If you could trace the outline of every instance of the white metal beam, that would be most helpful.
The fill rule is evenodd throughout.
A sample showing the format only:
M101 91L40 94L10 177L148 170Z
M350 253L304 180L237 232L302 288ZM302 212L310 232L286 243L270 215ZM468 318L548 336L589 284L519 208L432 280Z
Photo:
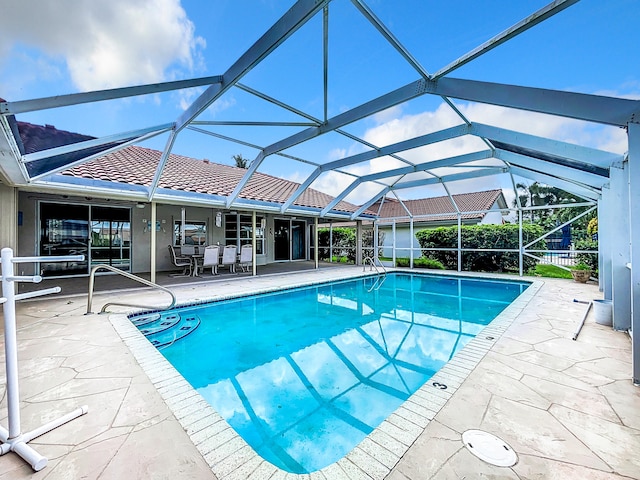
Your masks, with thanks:
M29 181L29 175L24 165L21 161L21 153L13 133L10 123L14 121L12 117L0 116L0 181L10 186L24 184Z
M499 149L495 150L495 158L502 160L510 164L520 166L532 170L552 175L557 177L570 179L571 181L578 182L593 188L601 189L604 184L609 182L609 178L579 170L523 155Z
M484 159L491 158L492 154L489 150L485 151L476 152L423 163L412 166L402 167L395 169L371 174L360 177L353 182L342 192L335 197L322 211L321 215L325 215L358 186L364 182L401 175L405 175L411 173L456 165Z
M599 199L599 192L596 190L583 185L579 185L570 181L521 167L512 164L509 169L513 174L539 182L544 184L551 185L583 198L594 201Z
M474 122L470 129L469 134L514 145L528 149L537 151L605 168L616 162L620 162L624 159L623 155L610 152L536 136L492 126Z
M507 168L497 167L491 168L484 168L480 170L476 170L438 177L410 181L398 183L384 189L363 205L355 212L351 216L351 221L360 215L370 206L381 197L385 195L390 191L393 191L447 182L452 182L460 180L496 175L507 172Z
M154 130L142 136L133 138L128 141L119 144L113 147L75 161L70 163L31 177L31 181L36 181L68 169L95 159L123 149L129 146L149 139L166 132L170 129L164 129L162 130Z
M354 155L330 162L322 165L324 171L341 168L384 156L432 144L466 135L469 131L469 126L464 124L456 126L439 131L423 135L373 150Z
M11 102L0 102L0 115L16 114L95 102L163 92L219 83L222 79L222 75L213 76L143 85L63 95Z
M188 124L205 110L217 99L223 94L302 26L329 2L329 0L299 0L260 37L224 74L221 82L211 86L195 100L176 122L176 131L179 132Z
M615 220L611 222L603 222L605 229L608 225L611 229L611 263L612 285L613 315L613 329L627 331L631 325L632 302L631 293L631 272L627 266L631 261L630 243L631 237L629 190L629 161L611 169L610 198L609 204L611 212L615 212Z
M221 82L211 86L197 98L177 120L175 128L170 140L164 150L150 189L150 198L154 194L164 166L174 144L176 135L210 106L214 102L295 32L327 4L331 0L299 0L258 39L224 74ZM255 168L250 168L234 191L228 202L228 206L233 202L250 177L262 160L255 159L251 166L256 162Z
M581 120L623 127L632 119L640 117L640 100L635 100L538 88L517 86L512 85L444 77L436 81L426 81L425 88L429 93L437 95L512 108L554 115Z
M167 131L174 126L170 123L116 134L66 145L36 152L29 154L23 156L23 162L28 163L56 156L83 150L116 142L125 141L145 136L150 133L162 133Z
M634 385L640 385L640 213L638 209L640 202L640 169L637 164L640 159L640 123L629 123L628 127L629 157L629 186L630 236L628 240L630 248L630 271L631 309L632 347L632 377Z
M283 213L294 203L315 180L320 176L322 172L322 168L318 168L305 180L283 204L281 208L280 212Z
M328 120L322 125L315 127L311 127L288 137L266 147L258 158L251 162L251 166L229 196L227 202L227 206L231 205L236 199L246 184L265 158L270 155L291 147L364 118L421 95L425 93L425 80L419 80L363 104Z
M496 47L547 19L579 1L580 0L556 0L535 12L506 30L493 37L481 45L460 57L453 62L439 70L433 75L433 79L437 79L447 74L486 53Z
M352 2L356 7L367 19L385 38L400 54L422 77L426 79L430 78L430 75L411 54L399 41L393 34L375 14L362 0L352 0Z

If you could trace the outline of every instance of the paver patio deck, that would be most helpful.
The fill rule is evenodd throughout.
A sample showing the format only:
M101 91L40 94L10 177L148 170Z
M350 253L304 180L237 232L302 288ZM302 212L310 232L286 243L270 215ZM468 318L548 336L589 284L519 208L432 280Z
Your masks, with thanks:
M187 388L179 391L181 379L145 346L136 333L127 333L123 315L86 315L86 297L51 298L18 304L18 339L22 425L25 432L83 405L89 405L89 413L29 443L49 459L48 467L36 473L13 452L0 457L0 479L160 479L165 478L216 479L210 467L223 479L350 478L402 480L472 478L539 479L607 479L640 478L640 389L631 385L631 347L628 335L594 323L591 315L577 341L570 339L587 306L573 301L601 298L596 285L583 285L566 280L547 279L521 312L517 312L492 334L494 340L479 340L489 352L469 350L446 372L451 386L447 395L424 390L392 416L386 430L377 430L340 463L308 476L286 475L252 454L219 418L200 413L209 411ZM363 274L358 266L179 286L174 289L180 303ZM462 431L479 428L501 437L515 450L520 461L511 468L493 467L470 454L461 441ZM165 294L144 290L117 295L120 302L144 299L145 303L165 303ZM1 377L0 425L7 426L5 376ZM94 312L114 295L97 294ZM434 402L434 417L423 405ZM184 400L192 402L193 407L184 408ZM464 379L464 369L472 372Z

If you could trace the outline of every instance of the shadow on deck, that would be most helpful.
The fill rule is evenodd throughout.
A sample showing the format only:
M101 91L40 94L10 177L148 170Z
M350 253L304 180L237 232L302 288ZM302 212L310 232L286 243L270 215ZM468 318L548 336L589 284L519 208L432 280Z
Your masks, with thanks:
M177 272L156 272L156 283L165 287L198 283L227 281L235 279L252 277L251 270L247 273L239 271L234 275L221 270L218 275L212 276L209 268L203 275L196 277L171 276ZM89 276L67 278L46 278L39 284L19 283L19 293L58 286L62 289L59 295L65 296L72 295L88 295ZM148 288L142 284L113 273L105 272L98 272L95 279L94 292L103 292L141 288ZM257 266L257 275L261 276L314 270L315 264L311 261L276 263ZM320 262L319 269L345 267L345 264ZM136 274L140 277L150 281L150 272Z

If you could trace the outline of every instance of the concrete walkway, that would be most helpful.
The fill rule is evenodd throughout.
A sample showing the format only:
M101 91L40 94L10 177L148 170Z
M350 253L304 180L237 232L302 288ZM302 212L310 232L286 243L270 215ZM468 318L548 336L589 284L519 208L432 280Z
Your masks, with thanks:
M588 300L601 297L596 286L579 284L566 280L547 279L521 312L507 319L503 329L494 330L485 355L467 350L467 358L475 358L466 379L456 372L464 369L452 366L447 397L437 398L427 391L419 391L389 420L386 430L366 439L353 453L331 468L308 476L287 475L246 451L227 426L208 415L188 423L191 414L180 409L178 399L184 396L200 405L192 393L177 393L179 379L151 353L141 354L146 347L119 314L85 316L86 296L23 302L18 309L18 331L22 426L25 433L86 403L89 413L31 442L31 446L50 459L47 468L35 474L14 452L0 457L0 479L216 479L215 470L220 479L277 479L294 478L338 480L344 478L415 480L432 478L595 479L640 478L640 389L631 385L630 341L627 335L596 324L590 316L577 342L570 339L587 305L572 302L574 298ZM181 303L362 274L361 268L349 267L282 275L232 279L222 282L187 285L174 289ZM511 468L493 467L471 455L461 442L462 431L479 428L503 438L517 453L519 462ZM145 290L118 295L120 301L165 302L164 295ZM0 379L0 425L7 427L5 376ZM114 295L97 294L95 311ZM204 432L217 431L216 444ZM171 386L158 379L168 376L174 380ZM435 406L423 408L430 400Z

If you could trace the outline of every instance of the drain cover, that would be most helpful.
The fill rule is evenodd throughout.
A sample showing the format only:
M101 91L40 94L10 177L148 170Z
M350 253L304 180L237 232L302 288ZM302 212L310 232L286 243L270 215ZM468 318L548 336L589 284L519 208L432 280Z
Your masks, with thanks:
M462 433L462 441L470 452L482 460L493 465L503 467L509 467L515 465L518 459L516 454L510 446L501 439L487 432L479 430L468 430Z

